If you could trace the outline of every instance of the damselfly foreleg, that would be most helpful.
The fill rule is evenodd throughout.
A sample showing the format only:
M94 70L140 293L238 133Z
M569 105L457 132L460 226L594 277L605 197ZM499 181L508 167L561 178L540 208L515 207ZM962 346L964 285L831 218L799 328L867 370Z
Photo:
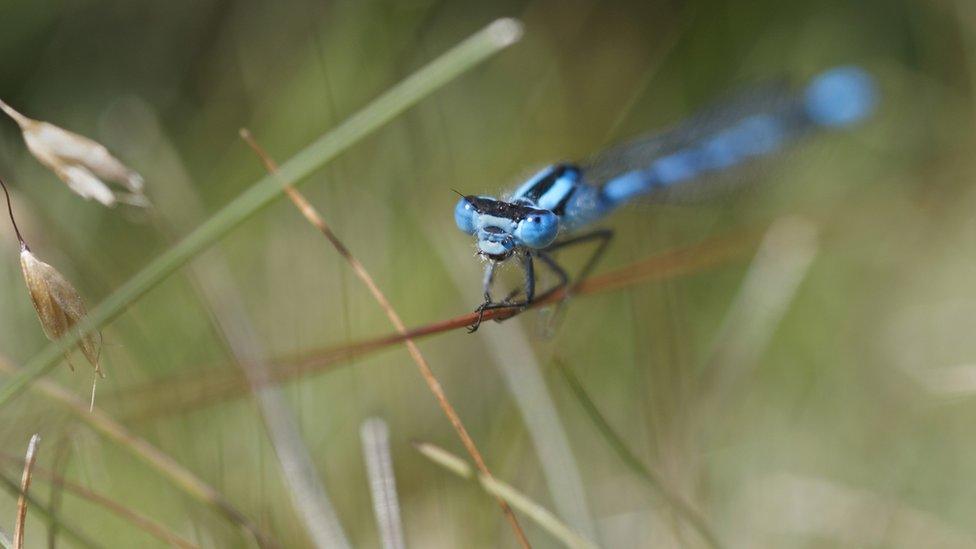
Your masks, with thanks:
M561 310L567 298L572 295L573 290L589 275L602 257L613 236L612 230L601 229L564 240L556 243L542 251L527 251L519 256L524 273L524 286L513 291L501 302L493 302L490 291L493 280L495 264L490 262L486 267L484 282L484 292L485 300L476 310L479 318L467 329L471 334L480 327L485 311L504 308L523 309L538 299L545 299L565 288L566 292L560 301L552 318ZM571 284L569 275L550 254L550 252L594 241L598 241L597 246ZM538 296L535 295L536 281L533 256L538 258L557 276L557 282ZM524 292L525 300L513 301L515 297Z
M501 302L493 302L490 293L496 263L492 262L487 265L484 280L484 294L485 300L476 310L478 316L476 320L468 329L468 333L472 333L480 327L485 311L489 310L506 308L521 309L527 306L533 301L535 289L535 277L533 260L530 251L519 256L524 275L524 287L525 299L521 301L512 301L513 298L524 290L515 290Z

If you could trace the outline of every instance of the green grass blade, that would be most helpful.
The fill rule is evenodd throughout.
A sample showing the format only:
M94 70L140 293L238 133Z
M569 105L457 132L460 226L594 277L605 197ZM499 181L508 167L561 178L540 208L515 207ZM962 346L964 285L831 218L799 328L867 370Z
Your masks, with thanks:
M552 512L535 502L511 485L475 472L472 466L462 459L432 444L426 443L415 443L415 448L429 459L462 478L476 479L486 492L505 501L514 508L523 513L568 547L575 549L596 549L597 545L584 537L557 518Z
M628 447L621 437L613 429L589 396L582 384L568 366L557 361L557 368L563 376L578 401L603 437L623 462L654 491L658 494L695 529L708 545L714 549L720 549L722 545L705 520L696 509L679 496L671 492L657 474L643 463Z
M303 149L282 165L277 176L265 176L197 228L183 240L155 259L92 310L76 330L50 344L28 362L24 368L0 387L0 407L22 391L29 383L55 366L67 350L80 340L82 334L105 325L160 282L277 197L285 184L296 184L360 140L427 96L502 49L517 41L521 35L521 23L511 19L500 19L470 37L393 87L353 116Z

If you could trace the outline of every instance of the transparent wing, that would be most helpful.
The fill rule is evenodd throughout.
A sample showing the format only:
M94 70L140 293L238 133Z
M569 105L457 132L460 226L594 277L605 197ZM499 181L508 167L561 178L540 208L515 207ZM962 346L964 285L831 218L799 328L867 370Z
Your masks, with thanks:
M782 150L782 145L808 131L813 126L805 116L796 91L783 79L737 93L685 120L669 130L644 135L600 153L583 164L584 177L590 185L600 186L628 172L650 169L656 161L684 151L693 151L707 145L710 140L740 126L746 121L761 116L776 121L778 128L776 150ZM757 174L756 160L769 154L751 156L732 163L724 169L701 170L700 175L674 186L669 186L648 194L647 199L655 201L675 201L679 202L710 198L715 194L750 179L754 179ZM744 140L752 138L749 132L738 132Z

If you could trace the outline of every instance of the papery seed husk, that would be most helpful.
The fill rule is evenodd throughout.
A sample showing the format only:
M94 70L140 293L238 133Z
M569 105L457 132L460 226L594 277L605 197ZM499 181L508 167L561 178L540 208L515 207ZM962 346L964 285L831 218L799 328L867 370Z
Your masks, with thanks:
M21 266L30 297L38 316L45 334L51 341L56 341L73 328L87 313L81 297L75 289L56 269L40 260L24 246L21 252ZM77 345L82 353L100 375L99 357L101 338L99 333L96 331L83 336Z
M116 195L106 184L84 167L76 165L68 165L57 168L52 168L56 174L73 192L86 199L93 199L108 207L114 206L116 201Z
M106 147L90 139L46 122L35 121L24 129L24 135L29 149L38 157L47 154L53 155L64 164L80 164L100 178L118 182L132 192L141 192L143 187L143 179L138 173L130 169L108 152Z
M49 123L32 119L21 114L0 100L0 108L20 125L27 148L36 159L50 169L76 193L87 199L94 199L107 206L114 206L118 198L103 180L117 182L132 193L124 202L129 204L148 207L149 203L143 193L144 181L141 175L128 167L112 155L102 144Z

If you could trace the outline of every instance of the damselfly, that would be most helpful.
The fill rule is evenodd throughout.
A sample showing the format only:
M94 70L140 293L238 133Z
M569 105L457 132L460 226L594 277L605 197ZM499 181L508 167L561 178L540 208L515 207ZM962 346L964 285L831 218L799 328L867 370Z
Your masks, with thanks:
M582 231L621 206L638 198L665 200L696 191L721 179L720 173L774 154L813 130L845 128L863 119L873 111L876 95L873 79L864 70L851 66L831 69L815 77L804 89L796 90L784 83L771 84L738 95L687 120L669 131L644 136L609 150L582 164L560 163L547 166L502 199L474 195L462 196L455 209L455 221L461 230L477 238L478 255L487 260L483 282L484 302L476 309L480 316L468 331L476 331L486 310L500 308L523 308L569 284L569 275L550 255L556 250L587 242L597 242L596 248L575 279L579 281L588 276L612 238L612 231L605 229ZM496 266L515 257L524 271L524 285L500 301L494 301L491 292ZM536 295L535 259L548 267L557 277L556 286Z

